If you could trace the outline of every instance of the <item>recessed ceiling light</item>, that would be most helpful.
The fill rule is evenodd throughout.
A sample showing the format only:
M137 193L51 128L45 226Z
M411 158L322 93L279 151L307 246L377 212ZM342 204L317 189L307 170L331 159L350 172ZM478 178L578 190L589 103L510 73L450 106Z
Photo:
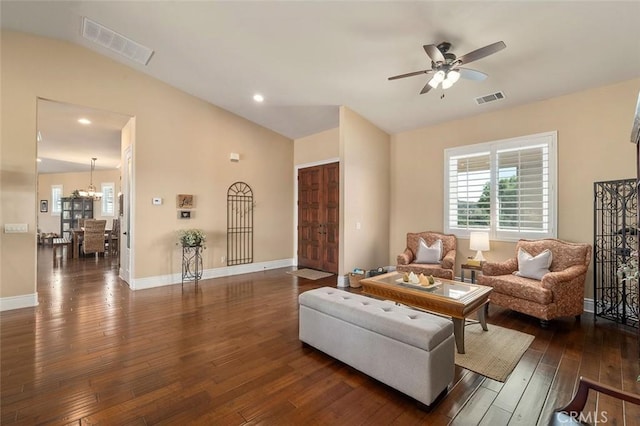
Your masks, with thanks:
M91 124L91 121L85 118L81 118L77 120L79 121L78 122L85 125Z
M262 102L264 101L264 97L260 94L255 94L253 97L254 101L258 102Z
M42 162L42 159L38 158L37 157L37 162Z

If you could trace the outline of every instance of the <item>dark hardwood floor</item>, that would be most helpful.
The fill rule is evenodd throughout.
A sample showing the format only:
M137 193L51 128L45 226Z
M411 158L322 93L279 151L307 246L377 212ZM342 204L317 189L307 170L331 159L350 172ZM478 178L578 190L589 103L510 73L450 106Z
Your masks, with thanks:
M117 268L112 258L67 260L53 268L51 248L39 247L38 278L39 307L1 312L1 425L70 424L148 425L152 424L389 425L445 424L466 425L546 424L553 409L569 401L580 374L640 394L638 344L635 332L586 314L579 323L569 319L551 322L549 329L540 329L537 320L493 306L490 310L489 322L535 335L535 339L505 384L456 367L455 380L447 395L428 411L413 400L298 341L298 295L303 291L322 286L335 286L336 276L316 281L293 277L283 269L202 281L196 290L191 282L182 290L180 284L133 292L117 278ZM640 407L622 404L612 398L590 396L587 409L604 424L640 425Z

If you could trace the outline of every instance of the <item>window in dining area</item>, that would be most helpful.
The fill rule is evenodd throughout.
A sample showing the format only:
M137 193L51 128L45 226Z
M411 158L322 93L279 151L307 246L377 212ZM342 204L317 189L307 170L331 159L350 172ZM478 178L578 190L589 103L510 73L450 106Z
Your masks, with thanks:
M101 204L101 216L115 216L115 187L114 183L102 183L101 186L102 197Z
M51 214L55 216L55 215L60 216L62 208L61 201L62 196L63 192L63 185L51 185Z

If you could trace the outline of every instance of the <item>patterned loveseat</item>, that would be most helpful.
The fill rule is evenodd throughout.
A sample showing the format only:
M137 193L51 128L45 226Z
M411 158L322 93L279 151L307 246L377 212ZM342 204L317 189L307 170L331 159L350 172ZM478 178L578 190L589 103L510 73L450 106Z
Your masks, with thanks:
M413 272L417 274L433 275L435 277L454 280L454 268L456 256L457 240L455 235L427 231L418 233L407 233L407 246L403 253L397 256L397 263L396 270L399 272ZM417 254L421 237L425 241L427 245L432 246L440 239L442 242L442 250L437 263L418 263Z
M541 239L537 240L520 240L516 246L516 257L503 262L487 262L483 264L482 273L477 283L493 287L490 299L491 303L533 316L541 320L541 326L546 327L549 320L560 317L575 316L578 320L583 311L584 301L584 285L592 250L591 245L587 244L566 242L558 239ZM521 248L532 256L538 256L548 249L551 253L550 265L547 264L549 272L536 279L515 275L521 273L522 264L519 271L519 255Z

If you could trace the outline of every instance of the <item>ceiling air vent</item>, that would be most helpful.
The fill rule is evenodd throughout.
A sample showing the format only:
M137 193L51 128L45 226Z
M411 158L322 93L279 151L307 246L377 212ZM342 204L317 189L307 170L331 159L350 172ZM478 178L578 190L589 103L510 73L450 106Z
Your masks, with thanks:
M475 98L476 103L479 105L486 103L504 99L505 97L504 93L500 91L491 94Z
M83 16L82 35L83 37L121 55L129 59L142 64L147 65L153 54L153 50L119 34L114 31L95 22Z

